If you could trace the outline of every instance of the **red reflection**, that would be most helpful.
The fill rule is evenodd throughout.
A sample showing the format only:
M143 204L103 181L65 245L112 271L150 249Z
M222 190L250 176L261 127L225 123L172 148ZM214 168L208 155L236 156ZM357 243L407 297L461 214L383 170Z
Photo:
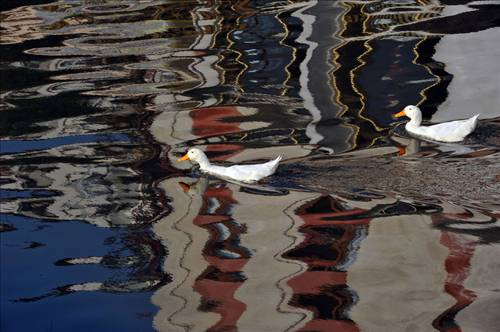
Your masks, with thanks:
M193 287L202 297L202 302L198 310L214 312L221 316L220 320L207 331L236 331L238 320L246 309L246 305L233 297L235 293L245 280L241 272L250 257L248 250L239 244L239 236L246 232L246 227L231 218L232 206L238 202L234 199L232 191L223 184L216 184L209 186L202 196L203 202L200 212L193 220L194 224L207 230L210 236L203 250L203 256L210 266L198 277ZM240 122L230 120L238 117L243 117L236 106L215 106L189 111L193 122L192 128L193 134L201 138L214 137L226 134L241 132ZM237 154L244 148L240 145L211 143L207 145L206 152L217 152L211 154L211 160L223 161Z
M349 310L356 300L357 294L347 284L347 268L354 261L360 239L364 238L370 219L355 216L367 213L362 209L347 209L338 201L331 196L327 195L308 202L297 209L296 214L300 216L305 223L298 230L305 235L304 241L286 253L285 258L300 260L308 265L307 270L289 280L288 285L294 290L290 305L313 311L313 318L299 331L359 331L358 325L349 318ZM331 220L336 218L342 220Z
M240 246L239 241L240 235L246 232L246 227L240 224L230 216L233 206L237 202L234 198L231 190L224 184L218 183L209 186L202 196L203 203L199 213L193 220L194 224L207 230L210 236L203 250L203 256L209 265L194 283L193 289L199 293L202 298L199 310L217 313L221 316L220 320L207 331L236 331L237 321L246 309L246 305L234 298L234 294L244 281L241 271L250 258L249 251L245 248Z
M450 251L444 263L447 276L444 287L444 290L456 300L456 303L445 311L433 321L433 326L440 331L453 332L461 332L462 330L455 321L456 315L463 309L472 303L477 297L475 293L464 286L465 281L470 273L471 261L475 251L477 240L468 235L460 234L449 231L442 231L440 242ZM451 219L454 221L469 216L466 214L447 214L443 213L432 218L434 223L445 223Z
M241 132L242 130L239 125L241 123L237 121L228 121L228 119L239 117L243 117L236 106L215 106L213 107L201 108L190 111L190 115L193 121L192 130L194 135L201 137L208 137ZM206 149L207 152L219 152L210 159L220 161L225 160L238 153L244 148L240 145L228 144L209 144Z
M230 282L226 281L212 280L202 278L195 282L193 289L202 295L202 304L200 309L217 313L222 317L214 326L210 327L207 331L237 331L236 324L239 318L246 309L246 305L238 300L235 300L234 295L237 289L241 286L242 282Z
M242 115L235 106L215 106L213 107L201 108L190 111L190 115L193 120L193 127L192 125L193 134L200 137L212 136L230 133L240 132L239 122L224 122L223 119L234 117L242 117Z

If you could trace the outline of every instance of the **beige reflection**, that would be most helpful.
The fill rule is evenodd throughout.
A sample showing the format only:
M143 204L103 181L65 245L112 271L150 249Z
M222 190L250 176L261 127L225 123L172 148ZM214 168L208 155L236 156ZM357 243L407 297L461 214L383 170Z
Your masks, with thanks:
M436 47L435 59L446 64L446 69L453 77L447 89L449 95L446 101L439 106L437 111L432 117L433 122L441 122L470 117L481 112L481 118L495 118L500 116L498 108L500 101L500 75L492 75L491 73L498 73L500 69L499 59L500 55L500 48L493 46L497 43L500 28L492 28L480 32L461 34L449 34L442 37Z
M243 330L282 331L300 322L307 314L299 309L292 308L287 304L292 293L286 284L286 280L303 269L300 264L280 258L281 254L296 243L300 237L295 231L297 222L293 212L295 207L319 195L303 192L292 192L288 195L274 196L258 195L241 191L238 184L224 184L234 201L243 203L234 205L230 217L246 227L246 231L241 236L240 245L251 252L251 258L243 260L241 271L247 279L237 286L232 302L241 303L240 309L235 308L221 314L199 311L203 297L214 293L209 290L203 294L199 293L200 278L209 265L204 249L208 244L210 236L195 220L205 202L216 199L217 196L203 196L209 181L203 177L198 182L185 178L172 178L163 182L161 186L167 195L172 198L175 209L172 213L157 223L154 228L156 235L163 240L169 251L165 264L166 272L172 274L173 282L165 286L155 293L152 301L161 308L154 320L156 328L160 331L171 331L182 330L203 331L214 327L222 321L229 322L236 325ZM229 288L230 282L226 282Z
M171 199L174 209L170 215L156 223L154 229L156 234L168 248L169 254L164 264L167 273L171 273L173 281L160 289L153 295L152 302L161 307L154 319L154 325L160 331L181 331L185 330L204 331L217 322L218 318L214 313L201 312L197 310L201 300L201 295L195 292L192 288L196 278L205 270L208 264L203 258L202 253L203 248L210 237L206 232L194 224L193 220L200 210L202 205L202 195L207 185L207 179L202 179L194 185L189 179L181 178L172 178L163 182L160 186ZM190 184L189 191L185 191L178 183L183 180Z
M448 249L439 243L441 232L431 228L431 222L430 217L421 215L408 217L403 216L389 217L371 223L368 237L363 242L359 250L357 260L349 269L348 278L349 285L356 290L359 296L359 302L352 308L351 317L363 331L387 331L388 326L395 331L428 331L432 329L432 322L446 308L454 304L453 299L442 290L447 275L442 264L436 262L444 262L448 254Z
M24 40L39 39L43 37L43 35L40 31L39 25L43 23L43 20L39 16L37 11L31 7L26 6L7 11L2 13L2 18L0 24L0 28L5 31L0 35L0 44L11 44L24 42Z
M242 244L253 251L253 255L243 269L248 279L237 291L236 297L246 304L247 308L238 322L238 328L244 331L284 331L300 323L305 317L311 315L307 311L288 305L293 292L286 282L292 277L302 271L305 267L295 261L284 259L280 257L286 250L293 247L302 240L302 236L296 231L298 225L302 223L301 219L293 213L298 206L319 196L319 194L304 192L292 192L284 196L261 196L238 192L235 197L241 202L245 202L236 208L233 215L235 219L246 222L247 232L242 239Z
M465 282L465 287L473 291L478 296L472 303L457 314L456 321L459 326L465 331L496 331L500 325L500 316L497 311L500 306L500 296L498 291L500 288L500 264L498 258L498 246L488 246L484 245L476 247L471 261L471 265L468 278Z
M294 295L300 294L300 289L290 288L290 281L301 276L306 279L315 274L306 274L308 266L304 261L283 259L284 254L305 241L304 234L298 230L310 220L297 214L298 209L317 199L322 194L293 191L286 195L278 196L259 195L248 192L238 185L217 180L210 184L206 178L196 180L181 177L165 180L161 186L173 200L174 212L155 225L156 235L163 240L169 251L164 270L173 275L173 282L160 289L153 297L153 302L161 308L155 319L155 327L161 331L191 330L196 331L215 330L223 321L232 323L231 327L244 331L271 331L300 330L313 325L327 330L328 322L317 318L313 312L303 307L289 304ZM447 320L464 327L496 326L496 316L490 309L499 301L495 291L499 285L497 274L500 269L493 263L494 247L478 247L476 237L442 230L434 226L453 218L479 224L489 216L450 204L441 204L443 211L430 215L392 216L384 217L377 213L381 206L397 203L398 198L390 196L361 200L331 194L331 198L350 208L366 214L365 222L369 222L369 231L345 268L348 287L354 290L357 300L348 314L357 328L364 331L387 331L388 327L396 331L427 331ZM241 233L239 245L252 252L250 256L243 259L239 270L246 278L230 290L227 299L239 307L229 311L206 312L199 309L205 299L215 291L203 292L197 285L215 256L207 255L205 251L214 235L207 232L197 220L202 214L202 205L218 196L205 194L213 185L225 188L230 193L233 204L228 217L245 226L245 232ZM274 190L270 188L256 186L249 189ZM345 221L331 221L330 224L342 225ZM359 220L353 213L353 221Z
M474 209L468 209L450 204L446 204L444 213L433 217L434 223L449 229L442 232L441 242L450 250L445 265L448 275L444 289L455 299L454 305L446 310L443 320L454 327L467 331L495 331L500 323L500 317L497 310L500 300L498 293L500 286L500 280L498 276L500 272L500 265L497 258L498 254L498 244L491 244L481 243L478 238L467 231L484 229L483 237L489 229L498 228L500 212L494 210L484 213Z

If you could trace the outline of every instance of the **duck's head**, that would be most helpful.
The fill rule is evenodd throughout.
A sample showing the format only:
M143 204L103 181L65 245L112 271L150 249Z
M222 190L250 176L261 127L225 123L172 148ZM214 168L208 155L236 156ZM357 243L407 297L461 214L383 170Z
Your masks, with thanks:
M203 151L197 148L190 148L186 154L177 160L180 162L181 161L190 160L198 163L199 164L208 161L207 157Z
M419 107L412 105L408 105L400 112L394 115L397 118L405 116L410 118L411 119L421 118L421 112L419 108Z

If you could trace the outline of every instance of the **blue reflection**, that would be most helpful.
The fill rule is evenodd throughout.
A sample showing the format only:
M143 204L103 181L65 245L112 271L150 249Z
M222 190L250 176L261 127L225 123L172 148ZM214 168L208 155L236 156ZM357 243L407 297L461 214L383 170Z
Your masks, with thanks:
M55 147L74 144L105 142L114 142L119 141L126 142L130 142L131 138L125 134L117 133L119 134L94 134L78 135L52 138L35 140L0 140L0 154L8 154L50 149Z

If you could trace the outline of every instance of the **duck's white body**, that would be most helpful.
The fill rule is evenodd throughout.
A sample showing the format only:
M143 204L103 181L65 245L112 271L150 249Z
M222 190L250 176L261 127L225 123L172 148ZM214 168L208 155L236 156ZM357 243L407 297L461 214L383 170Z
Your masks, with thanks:
M251 183L259 181L263 178L273 174L276 170L281 159L282 159L280 155L275 159L265 163L249 165L235 165L227 167L224 166L212 165L204 153L201 149L191 148L186 155L179 159L179 161L186 160L191 160L198 163L202 172L208 173L219 177L226 178L246 183Z
M410 118L410 121L405 125L405 129L410 133L416 136L443 142L458 142L463 140L468 135L473 132L477 125L479 114L477 114L470 118L465 120L459 120L441 123L428 126L421 126L422 118L422 114L420 110L417 106L409 105L402 111L395 115L397 117L406 116Z

